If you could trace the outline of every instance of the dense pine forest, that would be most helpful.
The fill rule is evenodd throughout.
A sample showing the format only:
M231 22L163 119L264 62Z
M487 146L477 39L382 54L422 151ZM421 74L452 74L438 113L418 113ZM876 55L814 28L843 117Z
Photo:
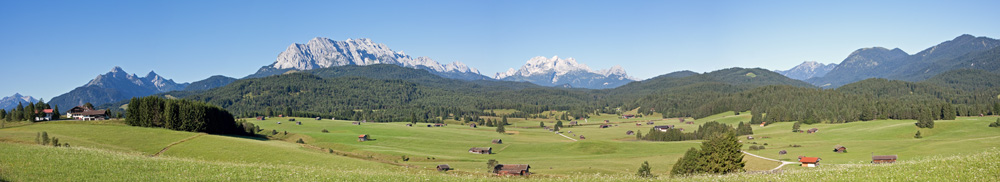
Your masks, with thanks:
M133 126L151 127L164 128L173 130L197 132L203 132L215 134L220 134L254 136L260 129L256 126L247 122L239 122L235 120L234 116L224 109L219 107L202 102L179 99L166 99L154 96L149 96L140 98L131 98L129 106L126 116L126 124Z
M513 117L537 117L542 111L565 110L574 118L587 117L587 114L615 114L639 108L640 114L662 113L664 117L703 117L721 112L753 111L752 124L797 121L808 123L839 123L880 119L916 119L929 116L934 119L952 119L956 116L964 116L1000 113L1000 103L998 99L1000 74L979 70L952 70L920 82L910 82L880 79L869 79L842 86L836 89L821 89L764 69L731 68L701 74L688 71L676 72L610 89L597 90L545 87L523 82L495 81L467 81L443 78L423 70L410 69L392 65L374 65L369 66L346 66L300 71L267 77L238 80L224 87L203 91L185 91L160 94L206 102L223 107L237 115L245 117L285 115L311 117L330 117L380 122L405 121L434 122L452 118L477 118L481 116L495 116L494 109L514 109L520 112L503 115Z

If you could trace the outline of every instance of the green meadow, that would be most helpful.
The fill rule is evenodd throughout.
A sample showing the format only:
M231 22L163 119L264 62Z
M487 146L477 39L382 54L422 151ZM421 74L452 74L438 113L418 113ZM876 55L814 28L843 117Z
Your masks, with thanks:
M881 120L840 124L802 125L802 129L817 128L819 133L791 133L792 121L754 127L754 141L741 136L746 151L764 157L795 162L798 155L821 157L820 168L804 168L793 164L783 166L780 173L753 173L776 168L780 163L749 156L744 157L748 174L670 178L669 171L675 161L689 148L700 146L700 141L662 142L637 141L634 135L626 135L626 130L646 133L655 125L675 125L693 132L701 123L712 121L733 124L749 120L750 114L745 112L738 115L730 112L697 119L686 118L696 124L685 124L674 118L662 119L658 116L624 120L614 115L602 116L611 122L611 128L598 128L604 119L596 116L582 125L562 128L562 136L541 128L537 124L546 120L518 119L519 123L535 123L529 126L509 126L504 134L497 133L493 127L473 128L457 122L443 127L428 127L424 122L410 127L403 123L363 123L353 126L352 121L305 118L295 118L302 126L283 118L271 118L261 121L250 119L268 134L273 130L279 132L268 139L225 136L128 126L115 121L103 122L59 121L28 124L0 129L0 179L11 181L36 181L101 180L111 176L122 181L177 180L350 181L421 180L448 181L514 180L569 181L645 180L632 176L643 161L649 161L653 173L661 180L726 180L755 181L794 180L804 177L822 178L837 175L844 179L927 180L943 178L924 174L962 175L962 181L994 181L998 170L998 163L975 163L980 160L1000 159L1000 153L994 152L1000 144L1000 129L986 127L998 117L960 117L955 120L937 120L934 129L919 129L924 137L920 139L913 138L916 128L913 120ZM488 159L494 159L503 164L531 164L532 177L494 177L485 168ZM43 130L72 148L34 145L36 134ZM887 165L868 165L871 155L899 155L899 162ZM475 154L467 152L470 147L493 147L494 154ZM446 163L456 170L438 173L433 167ZM892 173L899 170L919 171L921 175L911 176ZM848 147L848 153L831 152L836 144ZM365 133L375 140L359 142L357 137ZM749 150L749 145L765 145L765 150ZM491 144L492 139L502 139L504 144ZM787 155L778 155L779 150L789 151ZM293 143L302 138L306 144ZM646 124L651 119L655 124Z

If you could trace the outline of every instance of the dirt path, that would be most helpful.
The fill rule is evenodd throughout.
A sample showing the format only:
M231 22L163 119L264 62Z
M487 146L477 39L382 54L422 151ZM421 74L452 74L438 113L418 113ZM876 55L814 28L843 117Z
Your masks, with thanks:
M771 161L773 161L783 163L770 171L773 171L779 169L785 165L790 164L797 164L797 162L790 162L773 159L760 156L744 151L741 151L742 153L759 158Z
M563 133L556 132L552 132L555 133L564 137L573 141L577 141L577 140L562 134Z
M200 133L196 135L186 138L170 144L168 145L158 152L150 156L151 157L156 157L160 155L171 147L178 144L185 142L203 135L205 135L205 133Z

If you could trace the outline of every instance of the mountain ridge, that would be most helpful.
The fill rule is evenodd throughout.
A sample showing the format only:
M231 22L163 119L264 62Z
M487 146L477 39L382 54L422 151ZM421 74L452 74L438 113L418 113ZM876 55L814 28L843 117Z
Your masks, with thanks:
M479 73L478 69L470 67L461 62L457 61L446 64L442 64L427 57L413 57L401 51L394 51L384 44L374 42L367 38L353 39L338 41L322 37L316 37L304 44L294 43L278 55L274 63L263 67L256 73L249 76L250 78L267 76L284 73L291 70L309 70L319 68L326 68L335 66L354 65L391 64L412 68L428 70L443 77L470 80L488 79Z
M560 59L557 55L551 58L547 58L542 56L537 56L530 59L518 69L510 68L505 72L496 73L493 78L498 80L513 81L524 81L544 86L588 88L595 89L614 88L636 80L628 75L623 68L619 65L612 66L611 68L599 70L594 70L585 64L579 63L573 58Z

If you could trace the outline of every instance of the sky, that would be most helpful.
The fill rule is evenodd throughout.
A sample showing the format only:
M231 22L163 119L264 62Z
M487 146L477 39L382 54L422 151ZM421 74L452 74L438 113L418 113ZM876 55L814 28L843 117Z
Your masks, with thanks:
M806 61L838 63L854 50L867 47L899 48L912 54L963 34L1000 38L999 1L767 1L378 1L156 1L11 1L0 2L0 97L18 93L48 100L82 85L117 66L142 77L151 71L177 82L194 82L216 74L240 78L274 62L278 54L294 43L304 43L317 36L341 41L350 38L367 38L413 56L427 56L443 64L458 61L478 69L484 76L519 67L534 56L572 57L594 69L604 69L619 64L633 77L644 79L680 70L705 72L732 67L754 67L785 70Z

